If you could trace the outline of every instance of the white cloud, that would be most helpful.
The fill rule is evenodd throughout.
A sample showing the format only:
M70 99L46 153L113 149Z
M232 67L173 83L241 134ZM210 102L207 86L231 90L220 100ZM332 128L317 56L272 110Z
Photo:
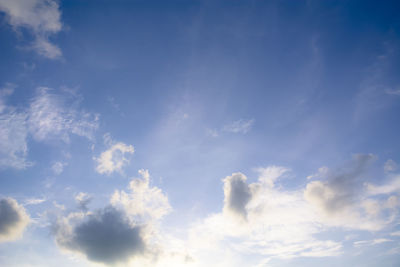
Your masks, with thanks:
M246 120L242 119L240 119L224 126L223 129L223 131L227 132L236 133L240 133L245 134L250 131L253 125L255 120L253 119Z
M137 220L144 221L150 221L159 220L171 211L171 207L165 194L159 188L150 186L150 176L148 171L143 169L138 171L142 178L133 179L130 183L129 188L130 192L120 191L115 191L111 199L112 205L122 207L126 212L128 214Z
M388 242L392 242L393 240L382 238L381 239L367 240L365 240L353 242L353 245L356 247L367 246L371 246L380 244Z
M66 142L69 142L71 133L72 134L85 137L89 139L93 139L93 136L98 127L98 116L79 109L80 99L77 95L69 91L63 91L64 95L52 93L52 89L45 87L39 87L36 96L31 100L28 121L29 131L37 141L43 141L47 139L59 138Z
M25 205L35 205L40 204L46 201L46 198L29 198L31 199L27 199L24 204Z
M24 208L18 204L16 200L12 198L4 198L0 200L0 242L12 241L20 238L24 230L28 224L30 219Z
M319 257L334 256L341 253L341 243L330 240L317 240L314 235L322 230L316 215L308 204L303 198L301 191L286 192L278 189L274 186L274 182L283 177L289 169L279 166L272 166L265 168L258 168L260 175L257 182L248 184L246 176L240 173L235 173L224 179L224 209L222 213L212 214L202 221L194 225L189 234L188 246L192 248L194 259L200 261L199 266L209 264L228 252L230 257L235 254L233 261L222 264L220 266L240 266L242 260L250 253L266 260L271 257L284 259L303 256L312 257ZM240 214L242 216L230 216L224 211L228 209ZM244 262L241 264L256 265L256 263ZM209 254L209 259L203 256Z
M125 157L125 154L134 154L134 147L131 145L127 145L121 142L119 142L114 144L107 150L101 153L99 157L93 159L97 162L96 171L101 174L110 174L116 171L121 172L124 166L129 163L129 159Z
M391 178L391 180L381 185L374 185L370 183L365 183L367 190L368 194L372 195L382 195L386 194L395 193L395 192L400 193L400 175L396 175Z
M49 41L49 36L58 33L62 28L61 17L58 2L53 0L0 0L0 11L4 12L6 15L7 22L16 30L23 28L29 29L35 38L32 48L36 50L36 52L45 57L52 59L59 58L62 54L60 49Z

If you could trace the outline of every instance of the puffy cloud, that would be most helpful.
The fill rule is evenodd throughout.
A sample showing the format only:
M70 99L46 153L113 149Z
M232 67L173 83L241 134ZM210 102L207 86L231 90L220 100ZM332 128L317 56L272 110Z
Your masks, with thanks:
M161 239L158 228L158 221L171 210L167 197L159 188L150 186L150 177L147 170L140 170L139 172L142 178L133 179L129 186L130 192L116 191L111 199L111 205L93 212L87 210L86 202L82 212L71 213L67 216L59 218L55 228L55 238L58 246L64 250L86 256L90 261L113 265L118 263L125 264L130 263L142 266L153 266L160 260L173 260L171 254L163 250ZM75 197L79 204L89 199L87 194L81 193Z
M282 258L282 259L302 256L315 257L335 256L341 253L341 243L330 240L318 240L313 235L321 231L316 215L308 204L303 198L301 191L285 192L275 187L276 181L284 176L289 170L279 166L271 166L269 167L256 169L260 175L257 182L248 183L245 175L241 173L235 173L224 179L224 208L223 212L210 215L195 225L190 231L188 245L194 252L194 259L200 261L199 265L213 264L222 254L234 260L230 262L221 263L221 266L238 266L242 264L257 265L258 261L250 262L243 262L244 255L253 254L265 262L269 257ZM233 212L241 216L231 216L225 211ZM242 220L245 215L246 220ZM203 256L208 254L208 258Z
M21 237L24 230L28 224L30 220L28 215L25 210L22 206L18 204L16 200L12 198L4 198L0 200L0 242L12 241L17 239Z
M62 54L60 49L49 41L49 36L59 32L62 28L61 17L58 2L53 0L0 0L0 11L5 12L7 21L16 31L20 28L25 28L31 31L35 38L32 47L36 52L45 57L52 59L59 58Z
M148 170L142 170L138 170L141 177L134 179L130 182L129 187L130 192L120 191L115 191L111 198L111 203L115 206L120 206L131 216L140 221L158 220L170 212L172 208L169 203L168 198L159 188L150 186L150 176Z
M42 141L51 138L61 138L64 142L69 142L71 133L72 134L85 137L89 139L93 139L93 135L98 127L98 116L79 109L80 99L74 92L63 90L64 95L60 94L54 94L50 88L44 87L39 87L36 96L31 100L28 121L29 131L37 141Z
M223 129L223 131L227 132L236 133L240 133L245 134L250 131L254 123L254 119L244 120L245 119L240 119L224 126Z
M93 159L97 162L96 171L101 174L110 174L116 171L121 172L124 166L129 163L129 159L125 157L125 154L134 154L134 147L131 145L127 145L121 142L118 142L110 147L109 149L101 153L99 157Z
M141 226L135 224L122 212L110 206L91 214L86 214L80 213L76 214L72 214L57 225L56 233L56 241L59 246L70 251L84 254L90 261L112 264L127 261L136 255L144 252L145 248L145 242L142 236L142 230Z
M224 180L224 212L230 212L238 215L244 218L248 217L247 216L246 206L251 198L251 192L249 187L246 181L247 177L240 173L235 173L230 176L227 176Z

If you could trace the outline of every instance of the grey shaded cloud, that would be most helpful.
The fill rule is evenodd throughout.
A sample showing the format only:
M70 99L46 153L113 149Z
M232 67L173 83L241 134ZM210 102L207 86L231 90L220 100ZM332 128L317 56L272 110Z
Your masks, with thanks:
M224 193L225 197L224 202L224 211L231 212L244 218L246 218L247 214L246 210L246 206L251 199L252 196L251 191L246 181L247 180L246 176L241 173L235 173L230 176L227 176L224 180Z
M88 210L88 205L92 200L92 196L89 195L89 194L82 192L81 192L76 195L75 200L77 202L78 206L81 210L86 211Z
M142 227L133 224L125 214L125 213L113 207L109 206L93 214L89 214L79 217L77 222L70 224L70 221L59 223L56 228L56 241L59 246L68 250L82 253L91 261L109 264L124 262L137 255L145 252L145 242L142 236Z
M21 237L23 232L25 228L29 222L29 217L25 210L22 206L18 204L16 200L12 198L5 198L0 200L0 242L11 241L15 240Z
M363 175L369 165L375 158L372 154L358 154L353 157L353 160L348 165L333 171L329 171L327 174L327 180L323 181L315 181L308 183L304 193L305 198L312 204L313 204L323 211L328 214L335 214L353 206L357 202L359 197L361 196L363 184L365 181Z

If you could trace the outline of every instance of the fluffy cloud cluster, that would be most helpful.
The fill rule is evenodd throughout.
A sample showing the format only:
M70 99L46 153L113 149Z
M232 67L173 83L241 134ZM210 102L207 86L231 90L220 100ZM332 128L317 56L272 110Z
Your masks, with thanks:
M59 32L62 28L61 17L58 2L53 0L0 0L0 11L4 12L6 15L7 22L12 26L15 31L21 28L26 28L33 34L34 40L32 47L39 54L48 58L52 59L60 57L62 54L60 49L49 41L49 36Z
M257 182L248 183L245 175L241 173L235 173L223 179L224 199L224 204L222 212L210 215L202 221L195 224L190 230L187 246L191 248L194 259L199 262L199 266L208 264L212 265L222 257L230 260L220 261L218 266L240 266L244 264L257 265L275 258L285 259L296 257L320 257L335 256L343 253L343 242L328 237L322 238L320 234L333 227L345 230L354 230L377 231L385 229L397 220L399 207L398 196L400 192L400 176L395 175L388 181L381 185L373 185L368 182L366 171L375 157L371 155L355 155L353 159L344 166L331 170L325 167L320 169L318 173L308 178L313 180L308 182L304 188L287 191L276 185L290 171L286 168L277 166L255 169L259 174ZM254 262L243 262L243 255L258 255L252 258ZM356 241L355 247L365 243ZM369 242L374 246L382 242ZM378 240L388 240L383 238Z
M137 263L141 266L147 262L148 263L156 260L158 253L162 253L159 244L158 227L158 223L162 217L166 215L171 209L167 197L161 190L156 187L151 187L149 183L150 177L147 170L139 170L141 177L132 180L129 186L130 192L120 191L116 191L111 199L111 204L104 208L93 212L87 211L87 207L81 212L70 213L68 216L60 218L56 226L55 236L58 246L67 251L80 254L86 256L88 260L106 264L113 264L133 262ZM88 199L86 194L81 193L77 195L77 200L80 204Z
M72 134L92 139L98 127L98 116L84 111L79 108L80 102L80 98L75 93L66 90L56 93L51 89L43 87L38 88L36 94L30 101L29 109L19 109L7 104L7 96L11 95L14 89L12 85L8 85L0 91L0 167L10 167L20 169L30 166L32 163L26 160L28 149L27 139L30 134L37 141L41 142L50 139L60 139L68 143ZM55 173L62 173L62 168L65 164L52 167Z
M11 241L15 240L21 237L24 230L28 224L30 220L25 210L22 206L18 204L16 200L12 198L5 198L0 200L0 242Z

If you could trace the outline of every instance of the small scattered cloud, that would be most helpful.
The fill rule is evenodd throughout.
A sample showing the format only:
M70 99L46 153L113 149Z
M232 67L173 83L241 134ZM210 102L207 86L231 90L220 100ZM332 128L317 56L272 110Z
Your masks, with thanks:
M49 41L50 36L60 32L62 28L61 16L58 1L50 0L0 0L0 11L4 13L7 21L14 30L27 29L33 34L34 38L31 48L41 55L47 58L52 59L60 58L62 55L61 49Z
M52 164L51 168L54 174L59 175L63 172L65 166L69 165L68 164L64 162L58 161Z
M385 162L384 167L384 172L387 173L395 171L398 167L397 163L391 159L389 159Z
M88 209L88 205L92 200L92 196L86 193L82 192L80 192L75 196L75 200L78 205L79 209L84 210L82 211L87 211Z
M97 164L96 171L101 174L110 174L116 171L118 172L122 172L123 167L129 163L129 159L124 154L134 154L134 147L131 145L127 145L121 142L114 143L109 135L104 135L104 142L110 147L106 151L102 152L98 158L94 157L94 159Z
M400 89L398 90L385 90L386 94L391 95L393 95L400 96Z
M46 198L30 198L26 200L25 199L24 205L35 205L40 204L46 201Z
M244 120L246 119L240 119L224 126L222 129L223 131L233 133L239 133L244 134L248 133L251 129L255 121L254 119Z
M26 212L23 206L19 205L15 199L11 198L4 198L0 200L0 242L13 241L20 238L22 235L24 230L28 224L30 220L29 216Z

